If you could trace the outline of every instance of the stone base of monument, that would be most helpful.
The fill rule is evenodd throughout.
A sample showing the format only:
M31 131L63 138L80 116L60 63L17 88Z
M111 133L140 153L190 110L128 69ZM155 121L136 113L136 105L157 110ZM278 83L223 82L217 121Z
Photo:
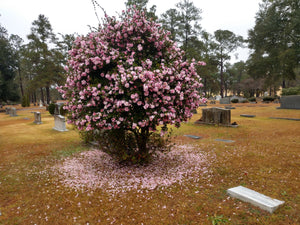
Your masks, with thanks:
M62 132L68 131L68 129L66 129L65 118L64 116L60 115L55 115L54 118L55 126L52 128L55 130Z
M268 197L255 191L242 186L236 186L238 187L231 188L227 190L227 193L231 196L252 204L258 207L271 213L273 213L280 205L284 204L284 201L282 201Z

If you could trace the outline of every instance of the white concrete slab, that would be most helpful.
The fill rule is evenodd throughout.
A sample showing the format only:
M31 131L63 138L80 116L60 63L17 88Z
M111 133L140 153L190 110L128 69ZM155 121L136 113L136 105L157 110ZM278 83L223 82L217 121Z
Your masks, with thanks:
M282 201L268 197L255 191L242 186L238 186L238 187L231 188L227 190L227 193L231 196L252 204L259 207L264 210L269 211L267 212L273 213L280 205L284 204L284 201Z

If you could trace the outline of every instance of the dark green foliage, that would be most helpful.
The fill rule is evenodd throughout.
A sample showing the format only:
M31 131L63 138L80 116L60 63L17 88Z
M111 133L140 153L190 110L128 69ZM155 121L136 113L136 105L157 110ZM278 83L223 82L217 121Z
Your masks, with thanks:
M22 102L21 103L22 107L29 107L30 106L30 102L29 97L28 95L24 95L22 98Z
M232 99L231 102L234 103L238 103L240 101L237 99Z
M66 115L68 111L64 109L64 105L65 104L61 105L59 110L60 114L60 115L65 116Z
M275 100L275 97L270 96L266 96L264 97L263 98L263 102L271 102Z
M247 100L250 102L256 102L256 98L254 97L252 97Z
M5 28L0 25L0 102L15 101L19 100L18 90L17 86L14 82L14 80L16 72L17 61L15 52L9 36Z
M56 107L54 103L50 103L48 107L49 113L52 115L54 115L55 110L55 106Z
M282 91L282 96L295 95L300 95L300 85L299 87L283 88Z
M299 55L300 47L300 18L299 12L300 4L299 0L264 0L262 4L260 4L260 9L256 16L256 22L254 28L249 31L249 36L248 40L250 48L254 50L249 59L251 73L255 74L256 78L260 77L266 79L266 83L270 88L280 84L284 89L288 80L295 80L296 76L295 70L299 67L300 53Z

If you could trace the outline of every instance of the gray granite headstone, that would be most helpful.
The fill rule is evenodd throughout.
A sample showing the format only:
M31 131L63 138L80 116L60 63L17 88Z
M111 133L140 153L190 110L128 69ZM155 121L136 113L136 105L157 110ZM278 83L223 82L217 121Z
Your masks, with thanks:
M220 99L220 104L230 104L231 102L231 101L230 97L225 97Z
M42 124L41 119L41 113L39 112L34 112L34 117L35 119L34 123L38 124Z
M17 116L16 108L12 107L9 112L10 116L13 117Z
M5 110L6 110L6 114L10 114L10 110L11 108L10 107L6 107Z
M55 115L54 118L55 126L52 128L55 130L62 132L68 131L68 129L66 129L65 117L61 115Z
M231 188L227 190L227 193L231 196L239 199L243 201L248 202L254 205L259 207L264 210L269 211L267 212L273 213L280 205L284 204L284 201L282 201L268 197L255 191L242 186L236 186L238 187Z
M291 95L289 96L282 96L280 99L280 108L285 109L300 109L300 95Z

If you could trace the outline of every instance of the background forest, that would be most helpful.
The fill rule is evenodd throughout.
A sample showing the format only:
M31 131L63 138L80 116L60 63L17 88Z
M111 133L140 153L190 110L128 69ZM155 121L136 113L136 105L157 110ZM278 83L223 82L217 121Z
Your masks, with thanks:
M127 0L125 4L126 8L136 5L136 7L147 11L148 17L160 23L166 29L170 31L172 37L187 54L187 59L195 58L197 60L205 61L207 65L199 71L204 87L206 97L216 96L241 95L247 98L261 96L267 91L270 96L276 96L277 91L281 88L288 88L300 86L300 8L298 0L263 0L256 15L255 25L248 33L248 38L244 39L228 30L216 30L212 35L201 28L201 9L194 6L193 2L188 0L182 0L161 15L156 15L156 5L148 6L148 0ZM72 43L79 34L58 34L53 31L49 18L44 15L39 15L37 19L32 22L31 31L27 36L28 40L24 41L18 35L10 34L0 23L0 104L21 102L25 106L30 103L37 103L41 100L45 105L60 98L56 88L64 83L66 76L64 68L68 58L68 52L72 47ZM230 62L230 55L239 47L245 46L251 49L251 54L246 62L242 61L232 64ZM96 15L99 8L97 2L92 0L90 4L94 4Z

